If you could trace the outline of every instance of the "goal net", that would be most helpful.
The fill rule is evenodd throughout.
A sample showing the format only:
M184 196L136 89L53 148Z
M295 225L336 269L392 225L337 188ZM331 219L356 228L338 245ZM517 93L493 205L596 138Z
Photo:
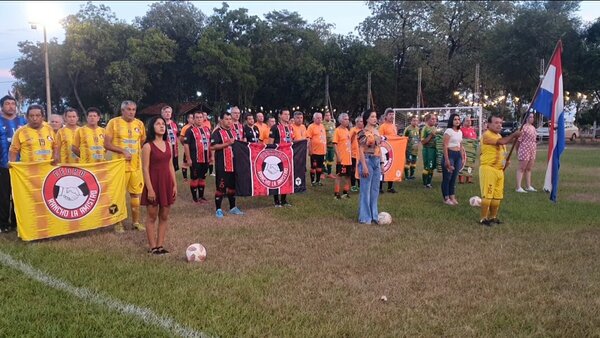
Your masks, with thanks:
M438 118L438 128L446 128L450 115L454 113L458 114L463 121L466 118L471 119L472 127L477 131L479 136L481 135L483 126L482 121L484 120L482 106L465 106L463 107L449 107L405 108L393 108L395 113L394 118L395 118L394 122L400 134L403 134L406 127L410 125L412 117L417 116L419 119L419 127L423 126L425 123L425 115L432 114Z

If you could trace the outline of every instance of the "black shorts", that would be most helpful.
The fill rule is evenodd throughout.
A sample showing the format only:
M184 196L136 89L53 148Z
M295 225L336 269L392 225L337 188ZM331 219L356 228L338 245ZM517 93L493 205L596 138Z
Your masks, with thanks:
M324 163L325 155L316 155L312 154L314 155L310 155L311 167L312 168L322 168Z
M179 164L178 157L173 157L173 166L175 171L178 171L179 169Z
M235 173L233 172L226 172L223 170L217 170L216 173L216 189L225 192L226 189L235 189Z
M192 163L192 165L190 168L190 176L191 180L201 179L205 179L208 168L208 164L206 163Z
M336 164L336 174L339 176L350 176L350 175L352 172L352 165L348 165Z

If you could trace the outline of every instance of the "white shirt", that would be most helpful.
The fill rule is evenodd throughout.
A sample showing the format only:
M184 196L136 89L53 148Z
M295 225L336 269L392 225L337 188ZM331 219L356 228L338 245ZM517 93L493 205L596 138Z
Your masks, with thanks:
M448 148L453 148L460 147L462 140L462 132L460 129L456 132L453 128L449 128L445 131L444 135L449 135L450 139L448 144Z

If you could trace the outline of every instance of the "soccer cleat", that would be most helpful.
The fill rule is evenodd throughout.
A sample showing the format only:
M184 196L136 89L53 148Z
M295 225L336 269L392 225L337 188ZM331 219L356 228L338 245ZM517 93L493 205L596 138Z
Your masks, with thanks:
M524 188L518 187L520 188L516 189L516 192L521 193L526 193L528 192L523 189Z
M334 195L334 200L341 200L341 196L339 195Z
M122 222L119 222L115 224L114 229L116 233L124 233L125 231L124 227Z
M286 202L285 201L282 205L285 207L292 207L292 205L290 203Z
M210 176L215 177L216 176L215 173L211 173L213 174L210 174Z
M497 218L493 218L488 221L491 223L493 223L498 225L504 223L501 221L496 217Z
M360 189L356 186L352 186L350 190L352 192L358 192L359 190Z
M313 187L317 185L317 182L316 181L312 181L311 183L311 187L312 185Z
M345 199L349 199L350 198L349 194L345 193L344 195L343 193L341 197Z
M478 222L481 226L482 225L489 227L493 225L491 223L490 220L486 219L482 219Z
M525 189L525 190L529 192L537 192L537 191L534 187L530 186Z
M431 184L427 184L426 186L425 184L425 188L431 189L432 187L432 185Z
M144 225L140 223L134 223L133 226L133 228L137 229L139 231L145 231L146 229Z
M275 207L276 208L280 208L283 206L281 204L277 204L276 202Z
M393 188L391 188L386 190L388 191L386 192L391 193L397 193L397 191Z
M244 215L244 211L243 213L238 207L235 207L229 211L230 214L235 215Z
M215 215L216 217L220 219L224 217L223 211L221 209L217 209Z
M318 187L319 186L323 186L323 183L321 182L317 182Z

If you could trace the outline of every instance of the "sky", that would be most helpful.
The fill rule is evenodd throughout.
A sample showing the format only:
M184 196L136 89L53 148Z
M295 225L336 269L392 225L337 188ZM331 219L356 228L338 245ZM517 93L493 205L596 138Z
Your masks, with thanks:
M44 16L55 18L54 23L48 23L48 39L55 38L62 42L64 38L64 31L58 23L58 19L77 12L84 1L49 1L45 2L25 1L1 1L0 6L0 11L3 15L0 21L0 40L2 44L0 51L0 97L10 90L15 79L11 75L10 70L15 62L20 56L17 45L18 41L43 41L43 34L41 29L33 30L28 22L43 20ZM340 34L353 33L358 36L356 28L370 13L364 1L227 1L231 10L242 7L248 9L250 15L256 15L262 18L264 14L274 10L281 10L286 9L292 12L296 11L309 23L321 17L327 22L335 25L334 32ZM153 1L95 1L94 4L106 4L115 12L117 17L130 23L136 18L144 15ZM591 22L600 16L600 2L592 1L581 1L579 15L584 22ZM206 15L211 15L214 8L220 8L222 1L192 1L192 3Z

